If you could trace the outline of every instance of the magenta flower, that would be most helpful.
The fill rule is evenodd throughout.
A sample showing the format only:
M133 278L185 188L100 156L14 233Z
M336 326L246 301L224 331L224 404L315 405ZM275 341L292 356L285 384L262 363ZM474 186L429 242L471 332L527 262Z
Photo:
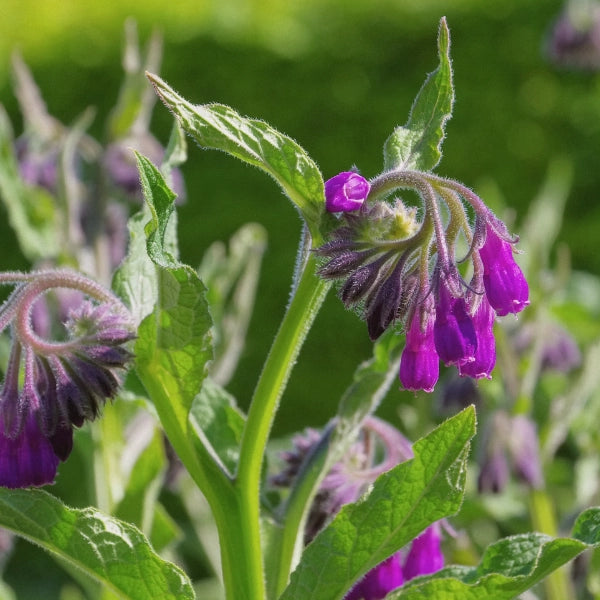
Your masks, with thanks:
M529 292L528 285L520 268L514 260L512 244L499 236L493 228L487 223L485 241L479 252L484 268L483 280L488 301L500 317L510 313L517 313L524 309L529 303Z
M381 600L390 592L402 586L404 582L404 578L401 560L401 553L397 552L368 572L363 579L356 584L345 597L344 600Z
M484 295L480 300L477 308L472 318L473 325L475 329L477 340L477 345L474 356L474 360L457 365L460 376L468 376L475 379L479 379L484 377L491 378L491 373L495 365L496 360L495 341L493 329L495 313Z
M477 346L477 337L474 325L464 297L453 297L444 281L440 283L435 310L436 316L433 330L435 347L439 357L446 365L461 365L474 360Z
M418 576L434 573L442 569L444 565L444 558L441 548L441 528L439 523L435 523L429 527L419 536L413 540L410 550L406 558L403 569L404 576L407 581Z
M345 212L358 210L362 205L368 194L370 189L370 185L368 181L357 173L353 172L342 172L325 182L326 210L330 212Z
M380 600L412 578L437 572L444 567L444 558L441 548L441 528L439 523L434 523L412 542L404 563L402 563L402 552L397 552L368 572L365 577L356 584L345 597L344 600Z
M439 376L439 358L435 348L433 332L435 315L424 309L423 312L416 310L412 318L410 327L406 335L406 344L402 353L399 374L400 381L404 389L414 391L423 390L427 392L432 392ZM429 299L429 304L433 303Z

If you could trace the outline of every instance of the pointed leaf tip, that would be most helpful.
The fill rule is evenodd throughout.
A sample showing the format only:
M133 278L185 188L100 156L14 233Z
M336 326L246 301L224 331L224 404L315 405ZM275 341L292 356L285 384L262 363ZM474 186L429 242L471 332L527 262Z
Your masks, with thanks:
M409 118L404 126L397 127L386 141L384 148L384 170L408 170L431 171L436 167L442 156L441 147L445 134L445 123L451 116L454 97L450 52L450 35L446 20L441 18L437 39L439 63L436 69L428 75L417 95L410 112Z

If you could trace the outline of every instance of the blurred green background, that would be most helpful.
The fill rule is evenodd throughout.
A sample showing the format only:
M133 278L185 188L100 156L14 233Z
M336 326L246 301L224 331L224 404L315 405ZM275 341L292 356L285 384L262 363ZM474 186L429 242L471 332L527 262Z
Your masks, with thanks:
M124 20L135 17L143 42L156 27L164 34L163 78L194 103L214 101L229 104L245 115L261 118L296 139L321 167L325 179L355 164L367 178L376 175L382 167L382 145L394 126L405 122L413 99L425 77L437 65L436 34L440 17L446 14L451 31L456 93L454 116L448 124L444 158L436 172L459 179L487 197L500 198L516 212L516 225L544 180L550 159L566 156L575 166L575 177L561 239L571 247L574 267L599 272L600 256L595 247L600 219L596 190L600 177L600 78L596 73L561 69L547 61L544 50L551 26L563 7L559 0L416 0L412 2L397 0L186 0L160 1L4 0L0 3L0 98L20 133L21 120L10 84L10 53L17 47L33 71L52 115L69 124L90 104L98 111L90 133L103 140L103 124L115 101L122 75L121 60ZM226 240L245 221L259 221L268 229L269 243L248 343L230 390L245 407L287 302L301 221L268 177L221 154L192 148L184 169L189 199L179 210L182 258L196 266L211 241ZM371 347L364 325L331 294L302 352L275 426L278 434L326 422L359 361L369 357ZM23 267L13 237L3 220L0 229L0 267ZM171 125L171 116L161 105L154 110L153 130L165 144ZM381 410L392 415L400 401L413 402L413 396L394 390L395 400L388 399Z

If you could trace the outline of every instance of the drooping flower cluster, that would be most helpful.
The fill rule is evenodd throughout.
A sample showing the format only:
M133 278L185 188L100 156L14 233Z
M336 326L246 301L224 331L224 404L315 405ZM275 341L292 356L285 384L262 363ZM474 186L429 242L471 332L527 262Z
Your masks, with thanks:
M13 488L45 485L53 482L59 462L66 460L73 448L73 427L81 427L85 421L94 419L107 399L114 397L120 384L120 373L132 356L124 345L134 337L132 321L127 309L113 294L96 283L72 271L48 270L29 273L5 273L0 275L0 283L16 285L15 289L0 310L0 330L11 327L12 346L0 396L0 486ZM32 317L35 305L51 290L56 288L77 290L90 298L71 311L64 325L65 337L64 341L53 341L40 337L36 331Z
M401 359L400 380L405 389L432 391L439 377L439 359L447 365L456 365L460 375L476 378L490 377L496 360L493 328L495 317L520 312L529 302L528 284L513 257L516 239L511 237L505 226L473 192L457 182L426 173L407 171L389 171L369 183L364 179L363 189L371 190L358 209L354 205L351 212L344 212L342 201L336 200L337 210L342 211L339 227L333 231L331 239L315 251L326 260L319 271L323 278L342 280L339 296L347 307L358 307L366 323L371 340L376 340L391 324L398 323L406 331L406 346ZM421 219L416 208L408 208L400 198L387 199L394 191L407 188L420 196L423 206ZM341 195L343 179L352 180L352 189L358 189L357 173L341 173L326 183L326 194ZM461 243L465 248L465 258L456 261L457 248ZM474 213L474 226L469 222L468 209ZM327 185L335 179L335 186Z
M361 436L348 450L340 461L334 464L321 483L319 490L313 502L305 530L305 543L309 543L345 504L355 502L360 498L379 475L413 456L410 442L398 431L389 424L374 417L368 417L363 424ZM379 600L414 577L435 572L444 567L444 559L441 549L441 527L438 522L429 527L406 548L394 554L367 573L345 596L345 600ZM310 428L293 439L294 449L281 453L287 467L281 472L270 479L273 484L282 487L291 487L301 471L303 463L320 442L321 432ZM376 464L378 442L383 446L385 458Z

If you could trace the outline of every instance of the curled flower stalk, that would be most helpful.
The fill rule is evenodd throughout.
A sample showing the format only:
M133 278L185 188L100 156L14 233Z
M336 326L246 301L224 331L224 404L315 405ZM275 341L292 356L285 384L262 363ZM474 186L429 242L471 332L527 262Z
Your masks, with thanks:
M341 173L326 183L327 206L335 205L340 214L338 227L334 229L329 240L315 251L324 259L319 273L323 278L340 280L339 296L347 308L357 308L367 325L369 335L373 341L392 325L406 331L407 341L400 367L400 380L405 389L433 391L439 375L438 361L456 366L460 375L475 378L490 378L496 359L493 329L495 317L518 313L530 303L528 285L514 257L516 239L476 194L458 182L425 172L392 170L360 185L358 173L349 172ZM345 180L352 189L369 190L367 198L358 206L346 204L339 198ZM414 192L421 199L420 207L409 207L398 194L406 190ZM462 247L467 249L464 259L455 259Z
M0 398L0 485L12 488L47 485L54 481L59 462L67 459L72 449L74 427L81 427L85 421L95 419L106 400L114 397L121 383L120 375L132 356L125 346L134 337L132 320L127 309L116 296L95 282L75 272L66 270L46 270L29 273L5 273L0 275L0 283L16 285L15 289L0 310L0 328L11 328L12 346ZM69 311L64 326L64 339L56 341L41 337L35 330L33 315L36 306L49 291L64 288L78 291L88 298Z

